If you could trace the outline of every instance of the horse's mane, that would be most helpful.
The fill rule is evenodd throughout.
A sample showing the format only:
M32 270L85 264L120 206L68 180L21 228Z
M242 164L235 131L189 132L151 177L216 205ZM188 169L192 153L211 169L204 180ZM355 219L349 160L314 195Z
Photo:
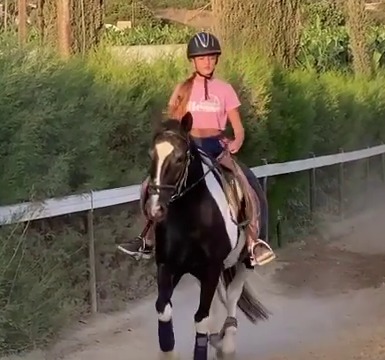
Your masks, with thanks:
M159 122L153 134L153 141L160 135L165 133L167 132L174 133L180 135L181 133L181 124L179 120L170 118L166 118L168 119Z

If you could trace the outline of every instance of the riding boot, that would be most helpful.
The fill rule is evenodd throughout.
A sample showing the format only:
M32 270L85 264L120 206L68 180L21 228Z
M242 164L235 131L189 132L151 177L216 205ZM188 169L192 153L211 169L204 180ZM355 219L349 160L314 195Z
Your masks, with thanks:
M117 246L118 249L126 254L132 256L138 260L142 258L147 259L152 258L153 254L154 244L154 227L152 222L148 220L146 225L140 235L131 240L125 240Z
M245 199L245 209L248 222L246 228L246 236L251 264L252 266L259 265L264 265L274 260L276 256L268 243L259 238L260 232L260 205L258 196L254 191L246 176L240 167L231 156L229 152L225 150L217 159L220 164L231 171L239 182Z
M153 254L154 245L155 241L154 225L152 221L148 220L141 234L133 239L123 241L117 248L124 253L132 256L138 260L142 258L147 259L151 258ZM147 177L143 182L141 188L140 205L143 215L147 218L145 210L145 203L148 195L147 191L148 183L149 178Z

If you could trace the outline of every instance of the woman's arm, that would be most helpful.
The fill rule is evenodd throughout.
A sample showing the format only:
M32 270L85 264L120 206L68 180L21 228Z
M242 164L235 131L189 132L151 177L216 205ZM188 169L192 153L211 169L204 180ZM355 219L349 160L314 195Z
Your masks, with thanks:
M235 153L238 152L242 145L244 140L245 134L244 128L242 122L239 110L241 103L233 87L228 83L225 100L225 107L227 114L229 120L233 129L234 135L234 140L229 143L228 147L231 153Z
M177 84L173 92L170 97L168 104L169 107L174 107L178 105L178 98L181 86L181 84Z
M245 133L238 107L231 110L229 111L228 112L228 117L234 132L234 140L229 143L228 147L231 153L237 153L241 147L244 141Z

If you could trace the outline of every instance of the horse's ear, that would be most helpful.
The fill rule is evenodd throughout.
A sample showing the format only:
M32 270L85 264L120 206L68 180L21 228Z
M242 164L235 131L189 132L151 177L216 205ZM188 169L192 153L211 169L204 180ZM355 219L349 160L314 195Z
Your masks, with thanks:
M185 133L189 133L191 131L193 123L193 118L191 113L189 112L187 112L183 117L181 120L181 128Z

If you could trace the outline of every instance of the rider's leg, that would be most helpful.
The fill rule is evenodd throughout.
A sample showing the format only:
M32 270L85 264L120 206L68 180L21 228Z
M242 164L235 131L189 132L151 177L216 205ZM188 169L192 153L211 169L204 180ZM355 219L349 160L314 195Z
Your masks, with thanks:
M260 229L259 238L269 243L268 234L268 227L269 223L268 206L267 198L258 178L254 174L244 163L238 161L238 165L243 171L250 185L256 193L258 197L260 205L262 224L260 225Z
M261 218L262 223L260 225L259 239L257 241L253 246L253 252L255 256L255 263L262 265L272 261L276 257L272 249L269 244L268 233L268 225L269 227L268 218L268 204L266 196L259 181L252 171L244 164L239 162L237 163L244 173L250 185L253 189L257 195L260 204Z
M140 258L149 259L153 256L153 252L155 241L155 233L153 224L147 220L147 223L142 233L133 239L128 239L124 241L118 245L118 249L123 252L136 258Z
M126 240L117 246L119 250L129 255L133 256L137 258L141 258L150 259L152 256L155 243L155 229L152 222L147 220L146 224L141 234L133 239ZM141 208L144 215L145 216L144 206L147 194L148 177L143 182L141 189Z
M268 226L266 223L267 211L267 205L261 207L259 206L260 200L264 198L262 189L258 186L253 173L247 171L245 167L240 167L239 164L234 161L228 152L224 152L218 159L221 164L233 171L243 190L245 198L247 215L249 222L246 229L248 246L250 253L251 261L252 265L264 265L275 259L275 254L267 242L263 240L262 236L266 237L266 227L264 229L264 235L261 230L262 226ZM258 212L261 211L263 207L262 220L262 224L259 224L259 216Z

